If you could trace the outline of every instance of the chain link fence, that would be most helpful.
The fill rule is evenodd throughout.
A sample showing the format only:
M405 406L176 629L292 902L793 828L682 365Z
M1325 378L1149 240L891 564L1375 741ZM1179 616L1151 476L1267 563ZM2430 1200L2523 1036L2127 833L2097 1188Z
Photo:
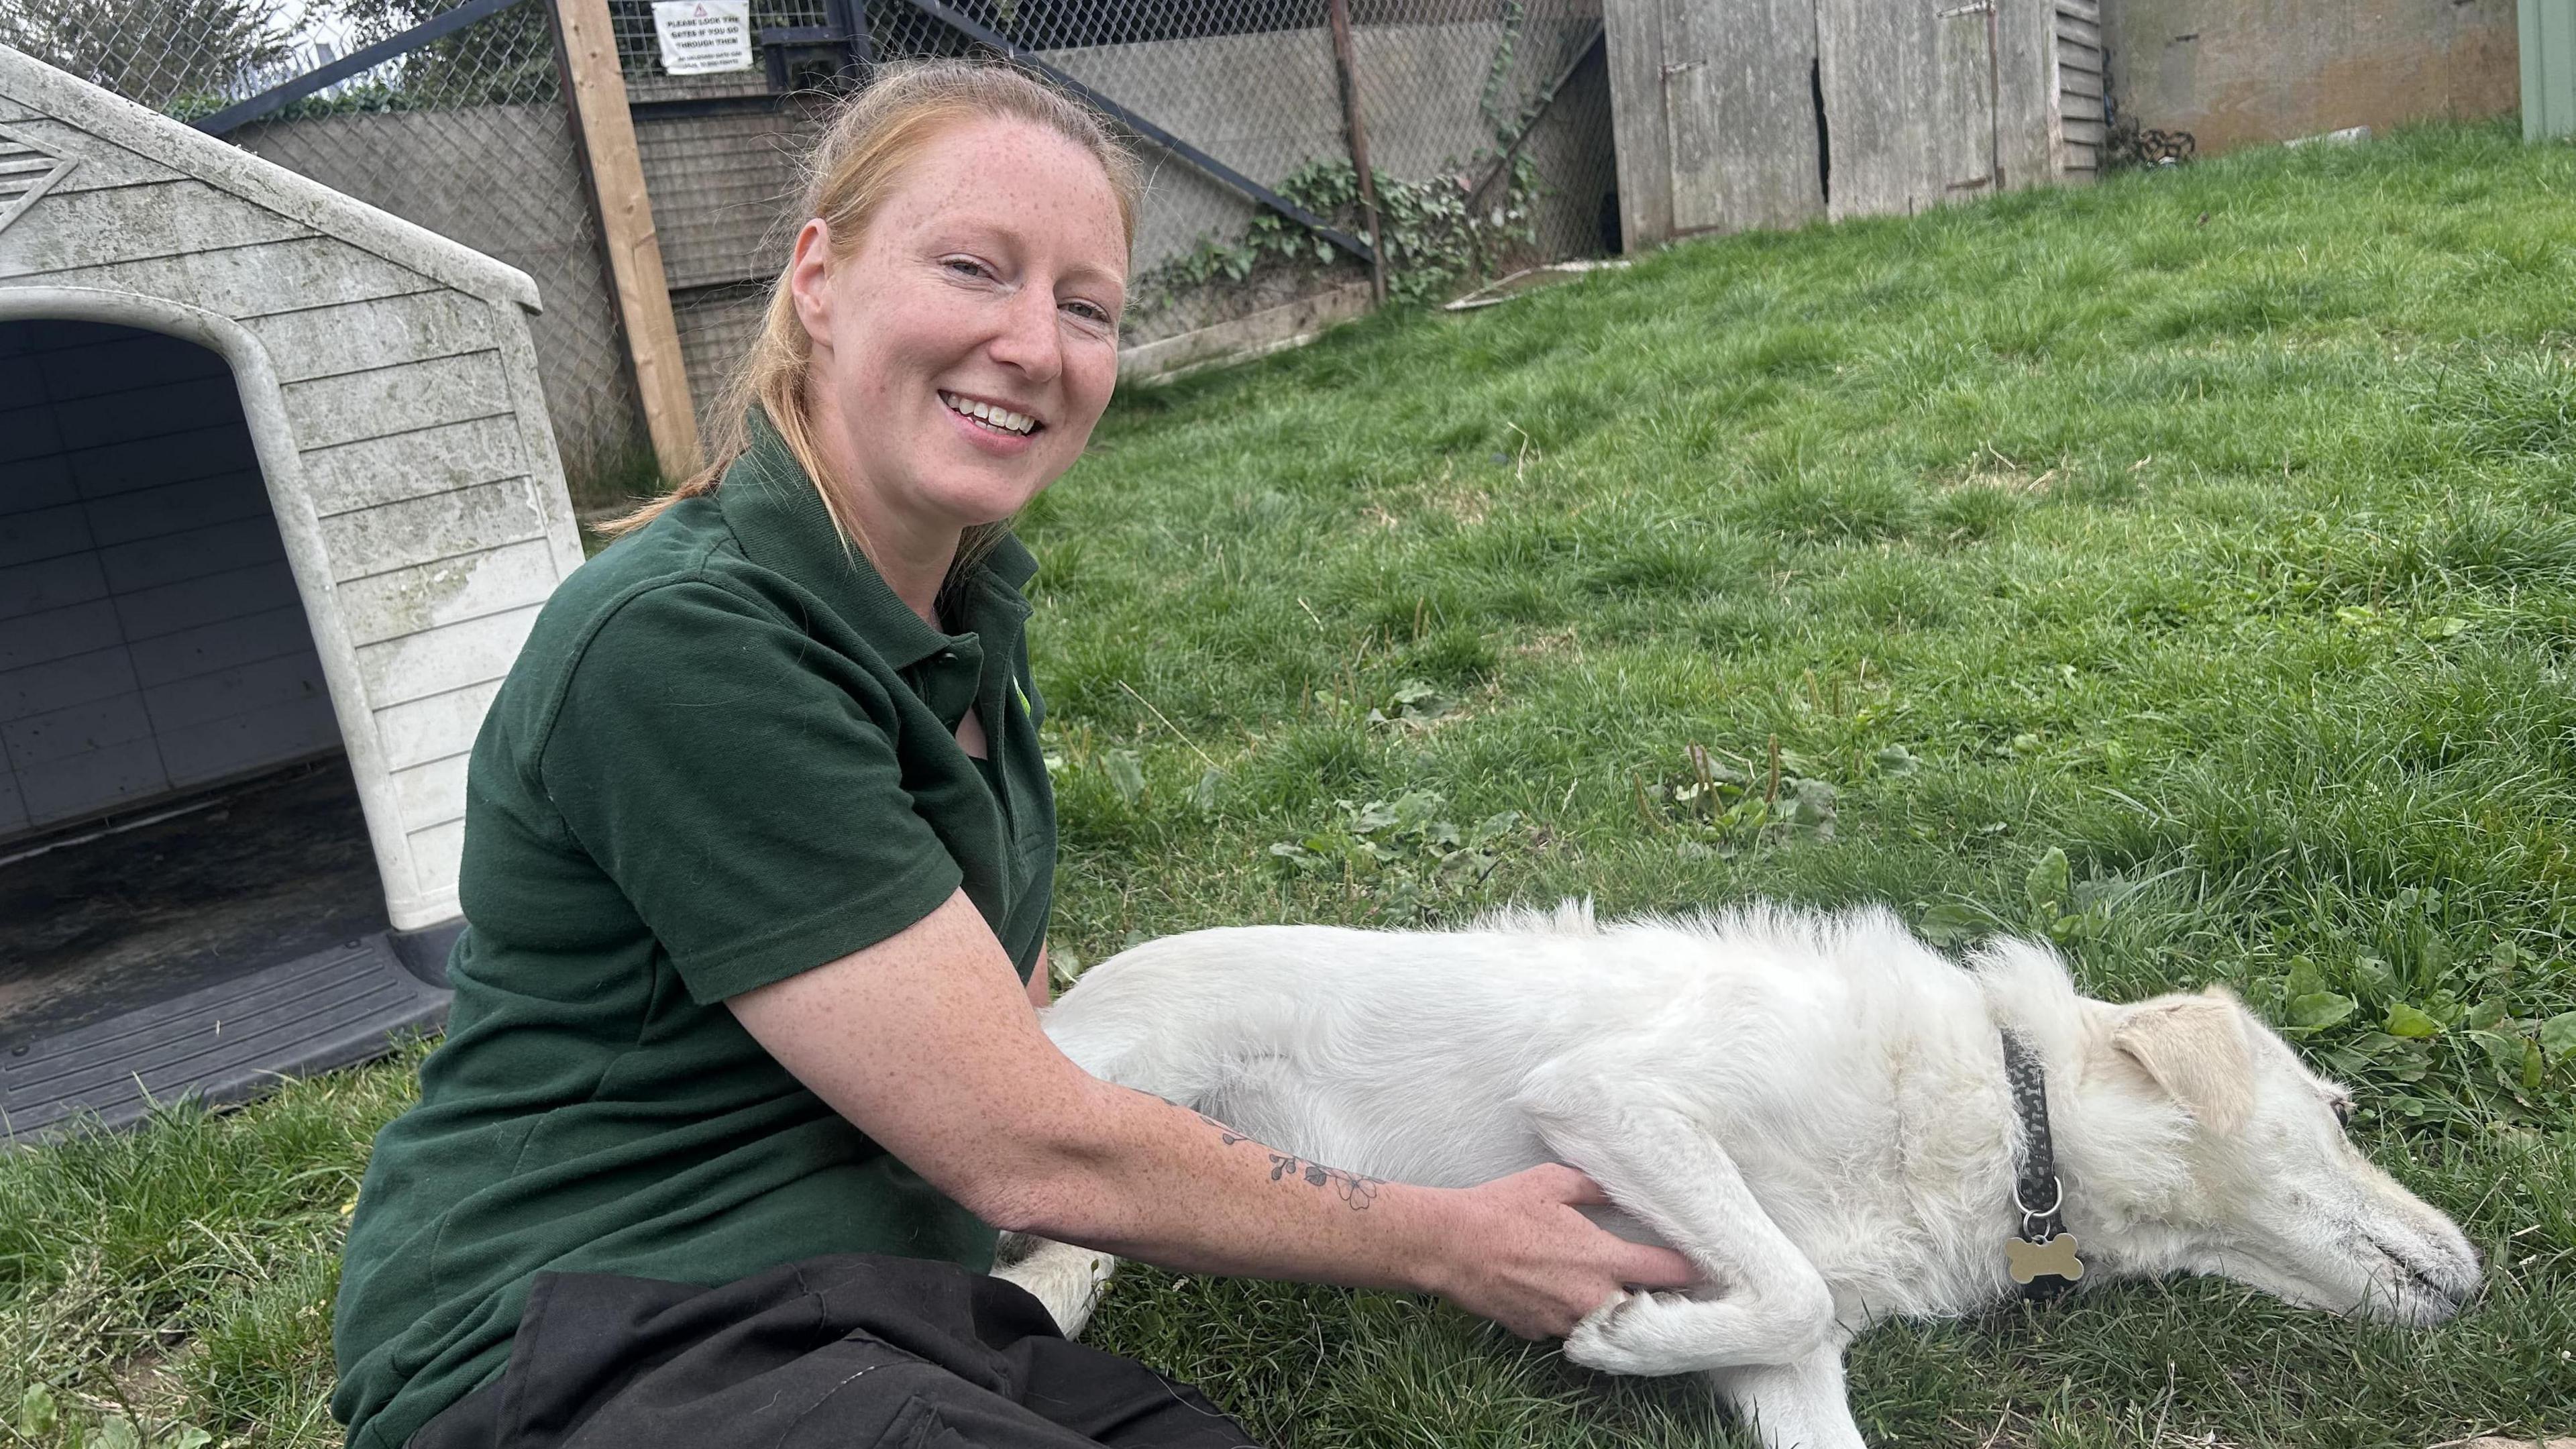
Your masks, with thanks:
M1322 0L1223 0L1206 5L1095 7L1097 23L1033 13L1039 7L1023 3L1016 28L997 28L1070 76L1193 144L1220 163L1352 234L1366 236L1360 224L1326 7ZM1139 146L1152 177L1139 225L1125 338L1148 342L1369 275L1363 265L1185 161L1148 144Z
M313 57L340 37L324 32L328 21L307 27L303 14L285 0L14 0L0 7L0 42L36 56L139 103L185 119L202 116L320 64Z
M1394 290L1401 296L1434 297L1531 263L1616 250L1615 201L1600 0L1348 0L1351 73ZM1328 0L941 0L949 8L1196 147L1250 180L1357 237L1367 235ZM1163 148L1140 143L1154 174L1138 237L1127 339L1139 343L1367 275L1366 266ZM956 28L904 0L871 4L873 46L880 56L951 54L967 48Z
M1372 166L1401 182L1437 178L1457 185L1493 251L1483 259L1489 272L1617 250L1615 186L1601 0L1354 0L1356 66Z
M800 155L864 55L879 60L989 52L971 31L1001 40L1239 175L1239 185L1140 135L1152 179L1139 230L1127 340L1137 344L1369 279L1367 264L1288 218L1300 208L1356 239L1371 235L1351 154L1351 111L1367 143L1390 284L1399 297L1434 298L1532 263L1617 249L1600 0L1347 0L1349 107L1326 0L749 0L755 62L749 70L674 76L663 70L651 0L607 0L693 394L703 410L754 330L792 226ZM559 81L547 0L520 0L228 133L253 152L528 271L546 302L534 328L555 428L578 492L601 501L650 485L649 459L586 178ZM198 119L454 9L466 0L0 0L0 40L182 119Z

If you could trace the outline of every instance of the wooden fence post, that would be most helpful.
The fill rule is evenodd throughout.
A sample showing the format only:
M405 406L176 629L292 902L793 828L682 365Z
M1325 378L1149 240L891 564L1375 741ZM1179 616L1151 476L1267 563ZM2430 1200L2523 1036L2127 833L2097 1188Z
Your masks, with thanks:
M1363 124L1355 70L1354 45L1347 0L1328 0L1328 16L1349 147L1357 175L1359 193L1370 239L1373 301L1382 306L1387 299L1386 257Z
M700 439L610 19L607 0L552 0L562 70L571 102L571 114L592 186L605 250L649 437L662 475L674 480L694 474L702 465Z

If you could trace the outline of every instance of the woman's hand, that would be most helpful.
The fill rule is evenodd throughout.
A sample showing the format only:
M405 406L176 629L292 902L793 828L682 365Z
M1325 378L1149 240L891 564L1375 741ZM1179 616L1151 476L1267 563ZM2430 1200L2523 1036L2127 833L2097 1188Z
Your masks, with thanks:
M1575 1206L1608 1204L1609 1198L1588 1175L1560 1164L1546 1164L1455 1193L1456 1228L1425 1285L1468 1311L1498 1323L1523 1338L1564 1337L1587 1315L1626 1289L1680 1289L1699 1280L1688 1260L1670 1249L1629 1242L1594 1224Z

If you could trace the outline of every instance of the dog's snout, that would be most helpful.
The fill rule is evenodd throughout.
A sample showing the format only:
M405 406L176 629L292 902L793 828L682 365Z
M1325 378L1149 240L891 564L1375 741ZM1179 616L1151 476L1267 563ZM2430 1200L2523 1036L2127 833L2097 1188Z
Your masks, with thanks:
M2400 1321L2429 1325L2450 1319L2472 1299L2483 1278L2477 1251L2462 1238L2443 1233L2409 1241L2372 1237L2370 1245L2387 1265L2389 1286L2395 1290L2387 1309Z
M2447 1218L2434 1213L2435 1223L2427 1235L2432 1252L2433 1275L2456 1304L2464 1304L2477 1293L2483 1281L2483 1260L2473 1243Z
M2442 1255L2438 1277L2455 1306L2465 1305L2478 1291L2482 1283L2482 1261L2475 1249L2463 1241L2453 1250Z

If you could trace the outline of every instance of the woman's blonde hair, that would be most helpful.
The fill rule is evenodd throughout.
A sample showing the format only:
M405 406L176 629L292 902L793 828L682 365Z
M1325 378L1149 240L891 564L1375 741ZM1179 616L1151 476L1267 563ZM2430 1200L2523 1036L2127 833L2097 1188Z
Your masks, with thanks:
M1040 126L1083 148L1098 162L1111 184L1128 244L1132 246L1143 179L1136 157L1092 111L1023 71L995 63L944 59L891 64L876 70L865 87L841 103L805 159L806 181L796 218L826 221L835 265L854 254L881 205L906 169L938 135L958 124L987 119L1016 119ZM752 410L764 412L814 485L845 540L864 550L867 544L848 515L814 443L806 396L812 347L796 309L784 266L771 289L761 330L731 374L715 408L707 446L708 466L657 499L597 527L612 538L641 527L679 499L713 492L728 466L749 448ZM979 558L1009 526L1005 523L969 529L951 569L952 580Z

